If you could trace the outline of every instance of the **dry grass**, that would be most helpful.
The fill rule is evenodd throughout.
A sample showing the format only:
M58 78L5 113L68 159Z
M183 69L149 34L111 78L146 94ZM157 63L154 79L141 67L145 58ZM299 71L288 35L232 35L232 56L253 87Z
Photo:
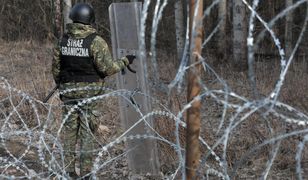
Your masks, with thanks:
M265 120L257 111L237 128L234 130L228 143L227 156L228 165L232 169L240 159L254 147L271 138L284 133L302 129L302 127L287 124L283 120L273 116L268 116ZM290 105L306 114L308 113L308 95L307 91L308 85L308 80L307 62L302 59L295 59L294 63L290 68L285 80L278 100L282 102ZM279 179L283 178L290 179L295 176L295 156L298 143L302 140L303 135L291 137L282 141L280 148L269 176L270 179ZM223 106L211 98L205 98L202 102L202 120L201 135L211 146L221 136L217 135L218 127L223 109ZM280 63L278 59L273 59L265 61L259 58L255 64L257 87L261 99L268 96L275 86L280 74ZM272 149L272 145L267 145L249 155L239 167L236 178L244 179L252 179L259 178L264 170ZM231 67L227 64L215 68L215 70L220 77L225 80L231 90L236 93L248 99L254 99L249 81L246 73L237 73L233 72ZM164 82L169 82L175 77L176 67L172 57L160 53L159 57L160 79ZM154 92L154 94L158 96L169 105L170 110L175 114L179 112L186 103L186 98L185 87L181 92L171 93L171 101L166 101L170 96L165 94ZM166 119L160 119L157 126L159 131L169 140L175 143L174 124ZM206 86L210 89L223 89L223 87L209 71L202 74L202 77ZM177 159L176 154L171 147L162 145L160 150L163 155L162 162L168 164L173 159ZM307 149L303 154L302 162L304 171L307 172L308 154ZM180 128L180 135L181 143L185 144L185 130ZM227 119L233 115L236 110L231 108L227 110ZM213 163L217 168L217 163L210 156L206 163ZM223 152L220 145L216 150L217 155L221 156ZM239 102L231 97L230 102L235 103ZM207 150L203 148L202 152L206 154ZM270 133L269 126L270 126L274 132ZM223 127L224 129L228 123L228 119ZM207 63L212 65L214 60Z
M25 92L38 99L43 99L47 94L49 90L53 88L54 84L51 72L52 46L49 44L40 44L36 42L30 41L26 41L24 42L19 42L1 43L0 54L2 54L2 58L0 55L1 62L0 69L0 75L8 79L12 86Z
M34 98L38 100L43 100L55 85L52 75L51 70L52 56L53 48L52 44L39 44L38 42L30 41L19 42L1 43L0 52L0 59L2 63L0 65L0 75L6 78L9 82L11 86L26 93ZM101 121L113 131L108 134L114 138L118 135L119 132L114 132L120 127L119 116L117 109L117 98L110 97L106 102L102 103L101 107L104 111L101 117ZM25 104L21 109L21 114L25 114L25 119L35 119L30 117L35 114L29 104ZM61 108L55 108L54 111L55 120L56 118L59 126L61 122ZM55 94L52 99L54 105L58 105L62 103ZM108 87L115 87L111 77L107 83ZM40 113L43 113L47 110L39 106ZM2 98L8 95L0 94ZM108 139L105 135L102 139ZM6 92L1 90L0 93L4 93ZM17 103L20 99L16 99ZM58 127L56 124L55 127Z
M25 92L38 99L43 99L54 85L51 73L52 46L49 44L39 44L35 42L28 41L24 42L1 43L0 54L0 76L4 76L8 79L12 86ZM249 150L272 136L295 130L301 129L296 126L289 126L280 119L272 117L268 117L267 121L262 118L258 112L251 116L233 132L228 145L227 158L229 166L233 167ZM279 96L279 100L296 108L307 114L308 112L308 83L307 62L296 58L295 64L288 73L283 87ZM284 176L294 178L295 170L295 154L298 142L302 139L302 135L283 140L272 170L271 179L277 179ZM210 145L214 144L218 137L217 130L220 120L223 107L211 98L204 98L202 109L202 124L201 135ZM256 71L257 87L262 97L267 96L273 89L279 76L279 61L274 59L269 61L258 60L255 67ZM239 168L237 173L242 174L236 178L254 178L259 177L264 170L271 148L270 144L250 155ZM226 81L231 90L249 99L253 98L246 73L234 73L228 65L223 65L215 69L220 76ZM120 125L117 109L117 98L111 98L101 107L105 110L101 118L111 131L108 135L111 139L117 137L119 132L117 129ZM181 110L186 103L186 97L185 88L180 92L173 91L171 96L159 91L153 90L152 95L176 114ZM160 80L167 84L174 78L177 69L175 61L175 57L159 52L159 60ZM159 149L162 163L166 172L174 170L177 164L177 156L174 150L170 146L159 143ZM174 124L171 120L161 118L156 120L156 127L162 136L175 143ZM215 77L210 72L205 72L202 77L206 85L211 89L221 89L223 86L217 82ZM29 119L33 113L30 107L24 107L22 112L25 119ZM302 161L304 169L308 169L308 151L304 152ZM181 143L185 144L185 129L180 128L180 135ZM234 109L229 108L227 112L227 118L234 114ZM222 150L220 146L215 150L218 155L222 155ZM210 156L207 163L212 163L216 166L215 162ZM268 128L269 124L275 133L270 133ZM56 113L57 119L60 119L60 112ZM114 86L113 82L109 81L109 86ZM57 104L61 102L56 98ZM159 106L154 105L154 108L159 108ZM203 149L204 155L207 150ZM228 124L227 120L224 127ZM104 136L103 139L109 139Z

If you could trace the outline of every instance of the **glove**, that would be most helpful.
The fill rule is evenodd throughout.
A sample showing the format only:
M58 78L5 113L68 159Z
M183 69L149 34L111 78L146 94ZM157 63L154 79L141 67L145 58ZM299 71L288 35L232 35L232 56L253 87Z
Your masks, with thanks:
M132 65L133 61L137 58L136 57L135 55L127 55L126 57L128 60L130 65L131 63Z

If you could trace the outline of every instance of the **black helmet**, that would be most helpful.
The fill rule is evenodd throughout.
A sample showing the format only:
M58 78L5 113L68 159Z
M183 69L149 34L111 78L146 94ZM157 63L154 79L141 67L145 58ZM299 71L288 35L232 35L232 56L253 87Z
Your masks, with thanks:
M95 22L95 16L93 8L89 5L85 3L76 3L72 8L70 12L69 17L73 22L77 22L89 25Z

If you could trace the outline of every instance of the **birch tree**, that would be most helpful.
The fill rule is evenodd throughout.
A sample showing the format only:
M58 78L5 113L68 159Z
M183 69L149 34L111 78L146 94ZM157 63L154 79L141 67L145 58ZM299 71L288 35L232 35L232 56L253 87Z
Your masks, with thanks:
M247 28L246 15L246 11L245 6L241 0L233 0L233 63L235 70L239 71L243 71L247 70L248 66L247 65L247 50L246 46L247 32L248 34Z
M177 54L177 59L180 61L183 54L184 48L185 39L184 41L185 36L184 17L183 0L177 0L174 5L175 23L176 32Z
M285 32L285 45L286 57L288 58L290 56L292 49L292 31L293 17L292 12L290 12L286 15ZM286 0L285 3L285 8L289 8L288 7L293 5L293 0Z

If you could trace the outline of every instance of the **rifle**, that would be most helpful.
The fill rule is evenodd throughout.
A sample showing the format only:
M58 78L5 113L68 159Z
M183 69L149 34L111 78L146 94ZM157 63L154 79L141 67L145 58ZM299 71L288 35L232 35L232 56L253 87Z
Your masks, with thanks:
M43 103L47 103L47 102L52 96L59 87L59 85L56 85L45 98L44 97ZM137 72L134 70L128 65L127 68L130 72L135 73ZM125 74L125 70L123 68L122 70L122 74L124 75Z
M52 96L59 87L59 85L56 85L45 98L44 97L43 103L47 103L47 102Z

